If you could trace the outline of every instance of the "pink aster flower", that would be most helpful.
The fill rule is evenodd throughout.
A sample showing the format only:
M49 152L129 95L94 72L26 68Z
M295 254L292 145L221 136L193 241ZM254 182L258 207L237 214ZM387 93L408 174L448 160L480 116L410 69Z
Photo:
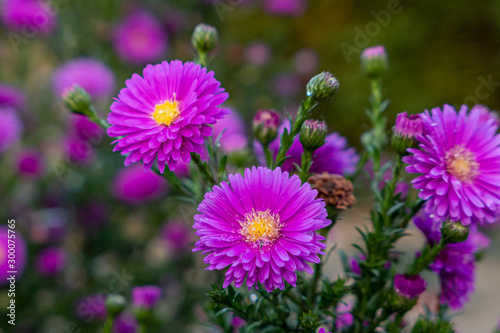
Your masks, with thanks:
M431 112L426 111L422 116L424 127L424 134L417 136L420 149L407 149L412 155L404 157L404 162L408 164L406 172L422 174L412 181L414 188L420 190L419 197L427 201L426 210L437 221L449 220L458 221L467 226L473 222L494 222L500 205L500 135L496 134L498 129L497 124L492 117L485 117L479 109L475 108L467 113L467 106L462 106L459 113L450 105L444 105L443 110L436 108Z
M245 132L245 125L240 115L237 112L233 111L231 113L225 116L216 123L213 127L213 135L214 141L222 133L219 141L221 150L226 153L228 153L240 150L245 149L248 143L248 139Z
M161 296L162 292L161 288L157 286L139 286L132 289L132 302L135 307L143 307L149 309L153 308L159 300Z
M336 310L337 318L335 321L335 325L338 332L340 332L348 328L353 325L354 321L354 317L351 312L354 307L354 302L351 298L346 300L338 303Z
M17 110L21 110L25 108L27 99L23 91L13 86L4 83L0 83L0 106L13 108Z
M103 321L107 318L106 299L106 295L102 294L93 294L85 297L77 302L76 309L76 313L78 317L84 320L88 323L95 320Z
M2 3L2 21L9 29L36 35L36 34L47 35L51 33L55 30L57 23L57 17L51 6L46 1L40 0L4 0Z
M113 39L114 47L117 54L124 61L133 64L144 64L156 61L160 59L167 49L167 36L161 23L155 16L148 12L144 11L135 11L124 18L115 29Z
M45 168L44 163L43 155L39 151L32 149L26 149L20 153L17 157L16 164L18 172L24 177L30 179L36 179L40 177L43 173Z
M417 297L424 292L427 286L427 282L419 275L412 275L396 274L394 278L394 288L397 293L409 299L412 299Z
M168 246L170 248L176 252L182 252L192 245L193 241L192 229L181 221L176 220L172 220L165 224L162 230L162 235Z
M325 329L326 328L319 328L321 329L317 332L320 333L334 333L330 331L327 332Z
M225 182L213 187L211 192L207 193L198 210L201 214L195 216L194 226L200 239L193 251L202 251L208 254L203 261L209 264L208 270L221 270L229 266L223 286L225 288L234 281L239 289L245 280L249 289L259 281L269 292L276 288L285 289L284 279L295 287L297 279L295 271L304 271L311 274L314 272L307 262L320 263L319 254L324 254L323 249L327 246L320 241L326 239L314 232L331 224L327 217L324 201L316 199L317 191L312 189L308 183L302 184L297 175L291 176L279 168L272 170L261 167L245 170L244 176L238 174L229 176L229 183Z
M218 119L229 113L229 110L218 107L229 97L215 77L213 72L209 72L204 68L191 62L183 63L177 60L170 62L163 62L157 65L148 65L143 72L144 77L134 74L131 79L126 81L126 87L121 90L117 100L111 106L111 111L108 116L108 122L112 125L108 130L109 136L119 138L113 142L116 146L113 151L121 151L122 155L128 155L124 162L127 166L142 159L145 169L150 169L157 159L159 169L162 173L167 164L170 170L175 170L177 161L182 160L186 163L190 163L192 151L203 155L203 148L204 138L212 136L213 132L211 125L216 123Z
M65 266L66 262L67 256L65 251L57 247L51 247L44 250L37 256L36 261L36 268L39 273L46 276L51 276L57 274Z
M103 63L95 59L89 58L76 58L62 65L55 70L52 79L53 89L56 95L61 96L66 89L70 88L75 84L77 84L87 91L93 98L108 98L113 94L115 87L115 77L113 72Z
M277 15L293 16L297 16L303 14L307 7L307 2L304 0L266 0L264 4L265 11L270 14Z
M136 332L139 325L136 320L131 314L127 313L122 313L114 320L113 327L113 332L116 333L134 333Z
M27 261L27 249L26 244L24 238L16 228L15 231L15 256L15 262L9 262L9 234L12 235L9 231L10 229L5 224L0 227L0 285L8 283L7 278L11 275L8 271L17 271L16 278L19 278L23 272Z
M5 151L20 140L21 138L23 127L21 120L18 114L14 109L10 108L0 107L0 154Z
M140 166L134 166L132 167L122 169L117 175L113 183L113 188L114 196L127 203L134 204L141 204L152 201L166 194L167 188L167 183L162 177L150 171L144 171Z

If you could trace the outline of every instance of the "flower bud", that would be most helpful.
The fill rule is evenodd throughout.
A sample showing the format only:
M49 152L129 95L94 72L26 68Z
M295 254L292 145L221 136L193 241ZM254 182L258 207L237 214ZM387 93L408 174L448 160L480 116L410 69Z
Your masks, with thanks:
M193 33L191 40L193 46L198 52L203 53L207 53L213 50L218 42L218 34L216 28L207 24L201 23L196 26Z
M302 145L304 150L312 152L324 145L327 134L327 127L326 122L322 121L307 119L303 124L301 128L300 133L299 140Z
M443 225L441 229L442 235L447 243L460 243L464 241L468 238L469 234L469 229L467 226L463 226L460 221L451 221L447 220Z
M368 76L373 78L380 77L386 70L388 66L387 55L385 50L382 45L366 48L361 54L361 63L362 69Z
M255 138L263 145L267 145L276 138L279 124L280 124L280 116L277 112L270 110L259 110L255 116L253 120L253 130Z
M80 86L74 83L70 88L66 89L62 94L63 102L66 108L68 108L71 112L86 115L88 115L91 104L91 98L89 94Z
M423 126L422 119L420 114L414 114L408 115L407 112L397 114L396 123L393 129L393 134L391 142L394 150L400 155L403 156L408 155L407 148L416 148L418 144L416 136L423 133Z
M127 300L122 295L116 294L111 294L107 296L106 301L106 307L109 315L114 318L124 310L127 304Z
M311 78L306 87L307 92L307 96L319 102L323 101L327 101L331 99L335 94L339 88L339 83L337 79L329 72L325 71Z

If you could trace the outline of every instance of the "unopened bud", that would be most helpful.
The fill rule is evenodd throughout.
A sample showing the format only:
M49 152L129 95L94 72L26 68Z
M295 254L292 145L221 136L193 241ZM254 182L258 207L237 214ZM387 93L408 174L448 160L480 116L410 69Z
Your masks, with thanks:
M267 145L276 138L279 125L281 120L280 116L277 112L270 110L259 110L255 116L253 120L253 130L255 138L262 144Z
M201 23L196 26L192 35L191 41L194 48L199 52L203 53L207 53L213 50L218 42L218 34L216 28L207 24Z
M64 91L62 95L64 105L68 108L71 112L86 115L88 115L92 101L90 95L80 86L75 84Z
M366 48L361 54L361 62L362 70L370 77L374 78L379 77L387 70L388 64L387 55L385 49L382 45Z
M106 306L108 313L111 317L115 317L122 312L125 308L127 304L127 300L122 295L116 294L111 294L107 296L106 301Z
M331 99L335 94L339 88L339 81L329 72L325 71L311 78L306 87L307 91L307 96L312 98L316 101L327 101Z
M416 148L418 144L416 136L423 133L423 126L422 119L420 114L416 114L408 115L406 111L397 115L395 127L394 125L393 130L393 134L391 142L394 150L400 155L403 156L408 155L407 148Z
M312 120L308 119L302 125L299 138L304 150L312 152L324 145L327 134L327 126L324 121Z
M445 222L444 221L441 231L444 238L447 243L460 243L464 241L468 238L469 234L469 227L462 225L460 221L449 221L449 220Z

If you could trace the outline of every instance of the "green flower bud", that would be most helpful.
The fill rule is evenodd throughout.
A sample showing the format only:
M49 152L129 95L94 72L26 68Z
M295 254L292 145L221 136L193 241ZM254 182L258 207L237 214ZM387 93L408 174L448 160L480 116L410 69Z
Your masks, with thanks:
M307 96L318 102L330 100L335 94L339 88L339 83L337 79L329 72L323 72L310 79L308 83L306 88L307 92Z
M301 128L299 139L305 151L306 150L312 152L324 145L327 134L327 127L325 122L316 120L311 120L309 119L304 122Z
M218 42L218 34L216 28L212 26L205 24L201 23L196 26L192 35L191 41L194 48L200 53L208 53L214 49Z
M469 229L467 226L463 226L460 221L451 221L447 220L449 221L444 222L441 229L442 235L447 243L459 243L465 241L468 237L469 233Z
M107 296L106 301L106 307L109 315L114 318L124 310L127 304L127 300L122 295L116 294L111 294Z
M71 112L85 115L89 115L91 103L92 103L90 95L80 86L75 84L64 91L62 96L65 107L69 109Z
M255 116L253 120L253 130L255 138L263 145L267 145L277 137L277 133L279 125L281 121L280 115L276 112L272 110L259 110Z

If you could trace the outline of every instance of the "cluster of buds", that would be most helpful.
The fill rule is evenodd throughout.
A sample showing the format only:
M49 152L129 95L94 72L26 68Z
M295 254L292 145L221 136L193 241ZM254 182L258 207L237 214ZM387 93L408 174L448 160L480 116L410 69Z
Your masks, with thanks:
M420 114L416 114L408 115L406 111L397 115L396 121L395 125L393 129L393 134L391 143L395 152L401 156L404 156L408 154L407 149L410 148L416 148L418 144L417 135L422 134L423 132L423 123Z
M218 34L216 28L212 26L205 24L201 23L196 26L192 35L191 41L194 48L197 52L202 53L207 53L213 50L216 46L218 42Z
M323 121L313 120L309 119L304 122L301 128L300 134L299 138L304 150L311 152L313 152L319 148L324 145L327 134L327 124Z
M335 94L339 88L339 81L329 72L325 71L311 78L307 85L306 89L306 93L309 98L316 102L329 101Z
M361 55L361 67L365 74L372 78L377 78L381 76L386 70L388 66L387 53L382 45L370 47L364 50Z
M278 128L280 124L281 120L280 115L276 112L272 110L259 110L255 116L253 120L253 130L254 136L263 146L267 146L271 142L277 137Z

